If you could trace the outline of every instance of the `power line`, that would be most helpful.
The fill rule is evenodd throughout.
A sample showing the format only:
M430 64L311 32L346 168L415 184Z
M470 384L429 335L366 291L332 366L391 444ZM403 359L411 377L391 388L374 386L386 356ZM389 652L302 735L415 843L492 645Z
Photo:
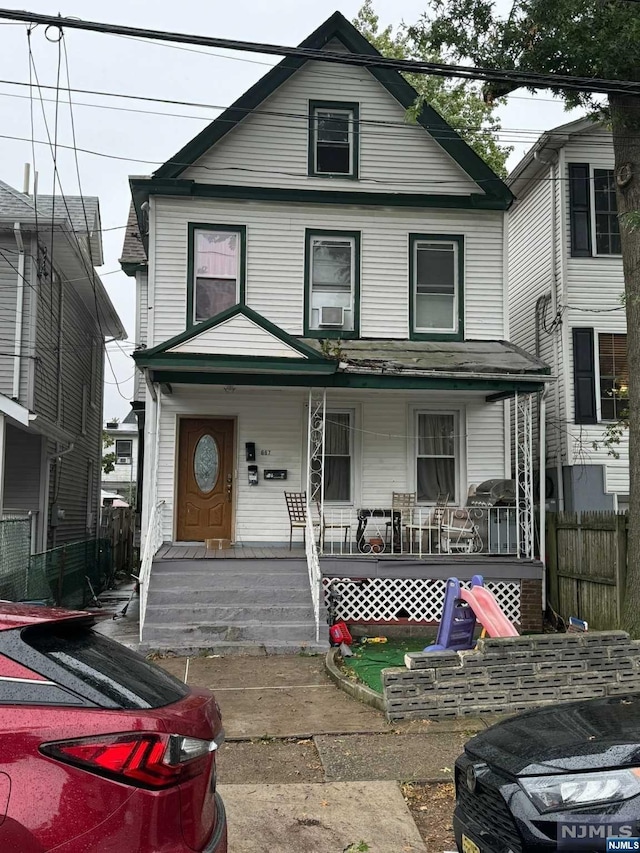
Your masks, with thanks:
M417 74L427 74L471 80L480 80L543 88L595 92L605 94L640 94L640 83L618 79L588 78L575 75L545 74L534 72L457 65L416 60L401 60L368 54L344 53L300 46L295 47L174 32L131 27L57 16L44 15L25 11L0 9L0 18L55 27L59 29L68 28L118 35L132 36L158 41L173 42L264 54L278 55L369 68L377 68Z

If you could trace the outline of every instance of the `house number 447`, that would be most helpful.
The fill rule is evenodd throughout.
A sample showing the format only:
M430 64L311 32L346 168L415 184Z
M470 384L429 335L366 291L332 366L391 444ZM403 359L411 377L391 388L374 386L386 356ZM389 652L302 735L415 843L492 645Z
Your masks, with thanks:
M260 455L265 456L267 456L271 454L271 450L265 449L263 449L260 451Z

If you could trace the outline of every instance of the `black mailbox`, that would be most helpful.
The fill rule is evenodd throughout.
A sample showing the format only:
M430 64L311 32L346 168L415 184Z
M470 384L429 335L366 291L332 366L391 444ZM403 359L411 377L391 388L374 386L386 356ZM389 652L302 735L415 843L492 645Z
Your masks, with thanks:
M287 480L287 469L264 469L264 480Z

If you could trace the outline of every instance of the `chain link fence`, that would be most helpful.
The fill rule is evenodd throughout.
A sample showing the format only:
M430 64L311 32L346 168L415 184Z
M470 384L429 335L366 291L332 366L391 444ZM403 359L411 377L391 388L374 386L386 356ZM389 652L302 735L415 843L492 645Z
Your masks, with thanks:
M73 608L83 607L105 588L112 573L111 543L107 540L95 539L66 544L42 553L30 555L31 539L31 524L29 519L5 519L0 522L0 599L12 601L34 601Z

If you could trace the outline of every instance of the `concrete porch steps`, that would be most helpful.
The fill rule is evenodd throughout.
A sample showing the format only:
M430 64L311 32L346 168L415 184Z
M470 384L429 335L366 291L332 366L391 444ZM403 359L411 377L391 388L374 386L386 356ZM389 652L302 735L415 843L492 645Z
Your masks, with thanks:
M213 560L189 559L157 560L152 568L142 640L144 648L179 651L205 649L224 654L255 649L271 652L294 652L301 649L318 651L326 649L328 632L324 610L321 614L321 643L316 643L316 630L306 562L298 558L282 559L217 559Z

